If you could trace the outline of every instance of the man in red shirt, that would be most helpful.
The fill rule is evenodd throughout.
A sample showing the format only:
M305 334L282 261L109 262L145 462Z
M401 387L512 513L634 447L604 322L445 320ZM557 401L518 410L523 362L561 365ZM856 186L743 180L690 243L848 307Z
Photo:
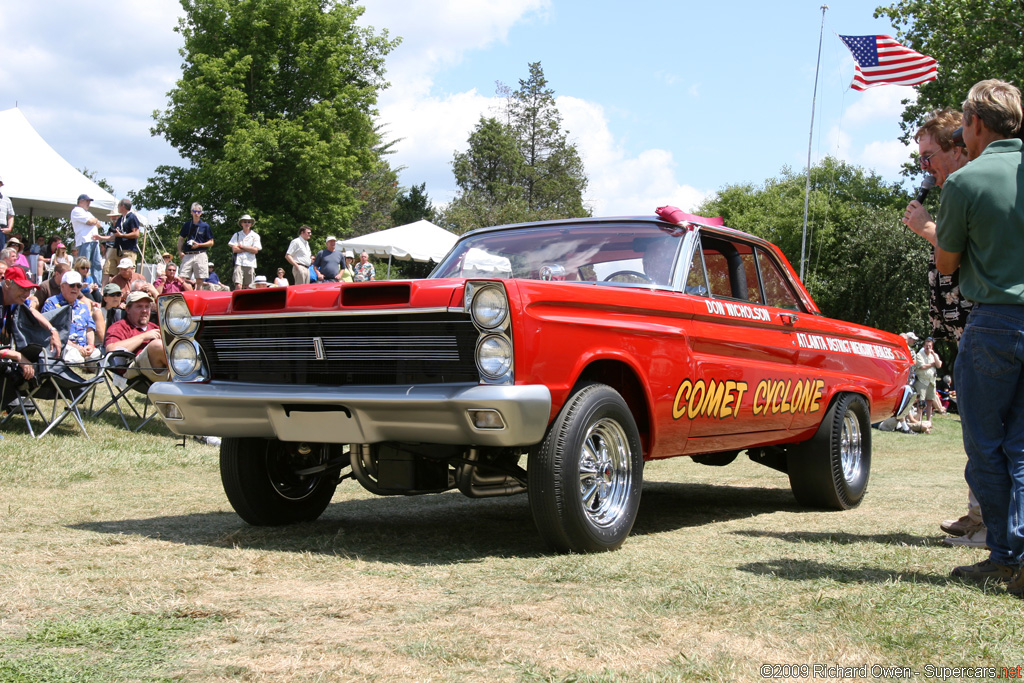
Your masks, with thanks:
M118 350L125 350L135 354L136 358L126 374L129 379L139 372L152 381L162 381L167 379L167 362L159 327L156 323L149 321L156 301L145 291L135 291L128 294L124 319L112 324L106 333L105 346L107 351Z

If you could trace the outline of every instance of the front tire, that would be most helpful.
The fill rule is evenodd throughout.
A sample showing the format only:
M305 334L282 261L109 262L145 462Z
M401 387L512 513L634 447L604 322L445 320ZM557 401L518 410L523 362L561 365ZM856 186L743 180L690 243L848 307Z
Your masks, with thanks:
M864 398L855 394L841 394L832 405L814 437L808 441L790 448L788 455L788 472L792 490L798 502L805 506L841 510L857 507L867 490L871 460L871 434L868 405Z
M330 471L313 474L298 474L299 470L311 468L328 463L329 447L324 444L298 444L254 438L223 438L220 452L220 468L223 487L231 505L242 519L255 526L275 526L316 520L322 514L333 497L337 484L337 477Z
M530 452L527 469L529 502L536 525L544 541L558 552L597 552L617 549L626 540L636 519L642 488L643 457L638 428L627 404L615 390L604 384L589 384L581 388L567 401L542 442Z

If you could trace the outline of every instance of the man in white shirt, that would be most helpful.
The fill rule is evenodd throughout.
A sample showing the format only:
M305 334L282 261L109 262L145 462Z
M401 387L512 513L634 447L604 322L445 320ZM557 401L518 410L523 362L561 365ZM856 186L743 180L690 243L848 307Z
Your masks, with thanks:
M310 226L302 225L299 234L290 244L285 255L285 260L292 266L294 282L296 284L308 284L310 280L309 268L312 260L312 256L308 241L311 236L311 230Z
M78 250L78 256L88 259L90 263L90 275L94 282L100 283L102 279L102 263L99 250L99 233L100 221L88 211L90 205L93 199L86 194L81 194L78 198L76 207L72 210L70 218L75 236L75 244Z
M235 256L235 265L233 275L234 289L248 289L253 282L257 263L256 254L262 249L260 235L251 229L255 220L249 215L245 213L238 221L242 229L234 234L228 243Z

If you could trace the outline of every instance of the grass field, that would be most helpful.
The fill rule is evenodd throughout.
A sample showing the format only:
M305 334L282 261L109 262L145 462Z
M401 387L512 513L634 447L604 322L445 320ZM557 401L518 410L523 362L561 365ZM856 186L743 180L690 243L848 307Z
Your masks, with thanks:
M159 424L130 435L107 420L90 421L88 441L69 424L39 442L29 438L22 427L6 427L0 459L0 681L750 681L762 679L762 664L797 665L788 677L809 680L908 680L903 665L917 672L910 680L978 680L977 672L943 672L940 667L1015 667L1024 663L1024 601L948 578L952 566L984 559L985 551L941 546L938 521L963 514L966 498L958 420L942 416L932 436L873 433L875 448L870 489L862 506L847 512L807 511L796 506L784 475L742 459L722 469L679 459L647 464L641 512L633 534L619 552L586 556L556 556L540 547L525 496L471 501L456 493L410 498L375 498L347 480L320 521L289 528L249 528L232 512L220 487L216 449L190 441L183 447ZM890 667L866 672L812 667Z

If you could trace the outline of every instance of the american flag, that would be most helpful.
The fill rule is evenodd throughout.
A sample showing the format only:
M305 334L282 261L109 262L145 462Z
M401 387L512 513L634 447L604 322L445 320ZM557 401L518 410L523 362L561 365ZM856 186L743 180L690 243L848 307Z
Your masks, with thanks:
M856 66L856 72L850 88L860 91L873 87L886 84L912 86L937 79L937 63L935 59L912 50L895 41L891 36L880 35L878 36L840 36L852 53Z

